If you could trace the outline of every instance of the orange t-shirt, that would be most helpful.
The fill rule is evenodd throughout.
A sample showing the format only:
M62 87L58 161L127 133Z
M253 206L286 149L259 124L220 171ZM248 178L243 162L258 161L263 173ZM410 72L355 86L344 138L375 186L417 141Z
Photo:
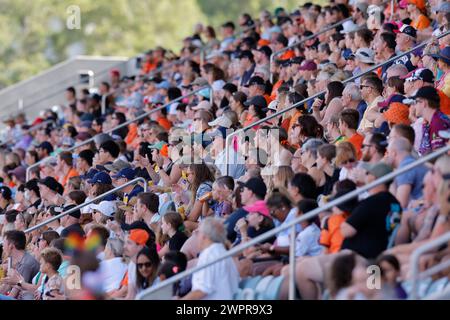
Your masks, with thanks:
M443 91L439 90L437 90L440 97L440 111L447 115L450 115L450 97L447 96Z
M412 21L410 25L416 29L420 31L421 30L423 30L430 26L430 21L425 15L421 15L414 21Z
M291 117L287 117L289 118L284 119L281 124L281 127L286 130L287 133L290 134L290 130L289 132L290 127L290 123Z
M350 214L345 213L343 214L337 214L339 215L334 214L329 217L326 223L325 228L321 230L320 244L328 248L327 253L336 253L340 251L344 238L340 230L341 225L347 218Z
M164 128L164 129L169 130L172 126L171 122L166 118L164 117L162 117L157 120L158 124Z
M80 175L79 174L75 168L71 168L66 176L62 179L61 184L65 187L68 181L71 177L75 177Z
M128 128L129 128L128 134L127 135L125 139L125 143L128 145L131 145L137 136L138 134L138 125L135 123L131 123Z
M357 152L357 156L358 160L360 160L362 156L362 151L361 151L364 138L363 136L358 133L355 133L354 135L350 137L347 141L351 143L355 148Z
M272 91L270 97L272 100L276 100L278 95L278 91L277 91L279 87L283 84L283 80L278 80L273 86Z

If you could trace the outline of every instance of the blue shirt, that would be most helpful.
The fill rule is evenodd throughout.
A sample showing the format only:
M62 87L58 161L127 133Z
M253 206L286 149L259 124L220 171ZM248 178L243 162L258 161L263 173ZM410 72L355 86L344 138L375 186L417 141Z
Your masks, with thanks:
M425 165L421 165L414 168L396 177L394 181L397 187L408 184L411 185L410 199L415 200L421 198L423 195L423 181L425 176L429 169ZM401 168L406 166L416 160L415 158L409 155L402 160L399 166Z
M142 188L140 185L136 185L133 189L128 196L128 199L131 200L131 198L135 197L136 196L140 193L144 192L143 186Z
M358 127L359 125L359 124L362 119L367 108L367 103L363 100L361 100L358 105L357 108L358 113L359 111L359 116Z

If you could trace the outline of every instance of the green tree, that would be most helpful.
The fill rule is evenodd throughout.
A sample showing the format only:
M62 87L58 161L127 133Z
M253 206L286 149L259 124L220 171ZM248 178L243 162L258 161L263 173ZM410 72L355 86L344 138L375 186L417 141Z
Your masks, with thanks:
M91 55L120 56L133 56L158 45L176 50L180 49L181 39L191 33L196 22L206 20L195 0L175 0L167 1L145 0L31 0L0 0L0 67L3 71L0 75L0 88L27 78L49 67L70 57L68 49L76 43L81 49L80 54ZM66 27L67 9L71 5L79 6L81 14L81 29L70 30Z

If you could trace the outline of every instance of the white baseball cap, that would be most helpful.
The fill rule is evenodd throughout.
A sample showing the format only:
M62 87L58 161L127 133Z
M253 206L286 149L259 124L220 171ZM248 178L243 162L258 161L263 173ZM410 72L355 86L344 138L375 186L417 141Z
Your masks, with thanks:
M90 209L95 210L100 212L104 215L110 217L112 217L116 211L116 206L115 201L101 201L98 205L94 204L92 204L90 205Z

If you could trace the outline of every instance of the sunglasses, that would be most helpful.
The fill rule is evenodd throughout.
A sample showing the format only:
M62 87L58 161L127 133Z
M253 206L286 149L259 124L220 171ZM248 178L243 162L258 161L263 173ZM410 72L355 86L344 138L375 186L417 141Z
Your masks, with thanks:
M344 165L355 163L357 161L354 159L351 159L347 160L341 163Z
M152 263L151 262L148 262L144 263L138 263L136 264L138 269L142 269L143 267L148 268L152 267Z

